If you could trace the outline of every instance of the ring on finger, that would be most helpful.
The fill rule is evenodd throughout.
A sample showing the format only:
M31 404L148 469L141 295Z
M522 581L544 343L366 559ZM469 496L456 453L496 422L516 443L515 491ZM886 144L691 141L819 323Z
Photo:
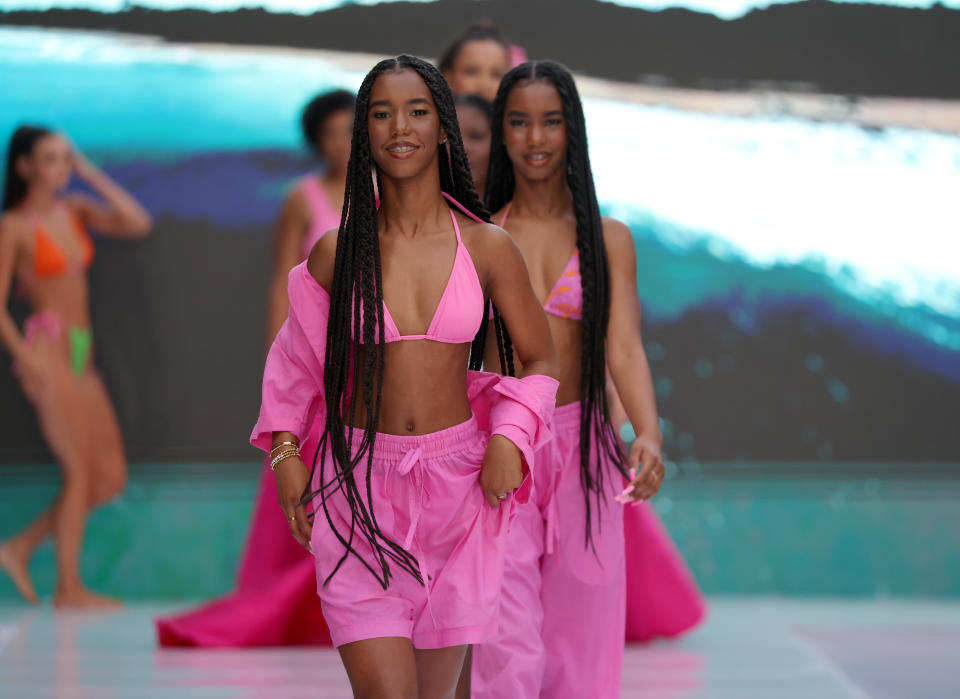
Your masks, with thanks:
M507 496L507 494L505 493L501 493L496 496L498 500L502 500L506 498Z

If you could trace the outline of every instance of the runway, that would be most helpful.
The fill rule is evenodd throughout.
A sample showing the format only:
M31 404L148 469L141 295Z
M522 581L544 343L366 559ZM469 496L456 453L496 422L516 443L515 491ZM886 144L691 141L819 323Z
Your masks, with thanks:
M711 619L698 631L680 641L628 647L624 664L622 697L660 699L840 699L872 697L880 699L941 699L960 695L955 663L960 656L960 603L924 601L830 601L722 598L711 598ZM49 606L33 609L12 605L0 607L0 696L15 699L66 699L241 698L330 699L350 696L349 686L336 652L325 649L195 650L159 650L154 644L152 617L183 605L139 603L112 614L54 613Z

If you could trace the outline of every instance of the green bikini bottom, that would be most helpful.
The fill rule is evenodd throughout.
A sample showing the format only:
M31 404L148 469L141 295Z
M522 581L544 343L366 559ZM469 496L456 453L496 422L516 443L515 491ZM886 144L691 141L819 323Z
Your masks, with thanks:
M75 375L81 376L85 373L92 352L93 338L92 330L89 328L80 328L75 326L71 326L68 331L68 338L71 368Z

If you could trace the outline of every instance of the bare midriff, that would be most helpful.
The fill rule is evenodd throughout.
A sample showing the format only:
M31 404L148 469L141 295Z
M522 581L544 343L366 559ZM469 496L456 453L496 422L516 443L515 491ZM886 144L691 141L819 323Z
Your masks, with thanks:
M67 327L90 328L89 301L89 288L85 271L79 270L69 272L61 276L45 278L33 278L23 284L33 313L50 312L57 314Z
M470 344L451 344L428 340L406 340L385 345L385 373L383 381L378 432L399 435L419 435L432 433L466 422L471 416L471 408L467 399L465 378L469 356ZM356 426L363 426L365 416L361 402L358 413L350 422ZM361 367L361 379L365 350L361 346L357 359ZM354 395L363 396L361 383Z

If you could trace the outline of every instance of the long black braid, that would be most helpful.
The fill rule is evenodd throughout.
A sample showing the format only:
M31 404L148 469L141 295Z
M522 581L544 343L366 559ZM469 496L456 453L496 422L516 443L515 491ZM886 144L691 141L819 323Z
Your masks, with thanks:
M357 95L356 111L334 267L324 369L324 385L327 414L325 429L312 464L311 481L318 466L320 485L317 491L303 493L304 504L319 496L326 521L344 547L344 553L324 582L328 581L353 553L386 589L391 578L390 560L423 583L416 558L382 531L375 516L371 485L371 468L380 414L384 371L384 303L377 212L372 172L381 179L371 152L367 122L371 88L381 73L411 69L421 77L432 94L449 147L438 149L440 187L477 217L489 222L489 216L475 190L467 157L464 150L452 95L440 72L426 61L405 55L379 62L364 78ZM348 532L342 532L332 518L326 499L338 490L344 494L352 514ZM470 351L469 368L480 369L488 323L486 314ZM355 469L366 459L366 498L356 483ZM376 560L370 563L354 545L356 535L367 542ZM353 450L354 423L361 413L364 417L360 445ZM497 334L510 343L499 317L496 313ZM333 474L327 479L327 449L331 454ZM352 329L360 329L359 338Z
M625 457L619 440L610 422L606 388L606 355L605 350L610 301L609 274L600 213L589 159L584 115L581 101L572 76L566 68L554 61L535 61L516 66L504 76L493 105L491 148L485 191L486 203L490 211L497 211L511 201L516 185L513 167L503 143L503 125L505 105L511 90L519 84L543 80L553 85L561 97L567 136L566 162L567 168L566 181L572 196L576 225L576 238L583 292L582 324L580 446L581 479L586 505L586 542L591 544L591 492L600 506L606 475L604 464L611 461L626 476ZM595 441L598 449L591 449Z

